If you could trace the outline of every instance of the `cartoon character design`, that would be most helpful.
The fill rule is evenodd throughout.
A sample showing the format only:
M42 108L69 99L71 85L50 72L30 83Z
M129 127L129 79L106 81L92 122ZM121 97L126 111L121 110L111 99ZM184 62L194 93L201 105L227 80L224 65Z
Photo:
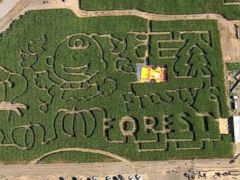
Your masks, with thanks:
M53 85L58 85L62 93L62 99L65 100L73 99L76 100L88 100L93 97L100 96L107 96L111 94L116 88L116 82L109 77L105 76L98 76L105 71L107 67L104 59L102 50L98 42L93 35L81 34L77 34L70 36L66 37L57 47L53 56L48 63L51 65L52 69L46 72L47 76L43 74L39 74L36 80L36 84L40 87L44 87L49 86L49 83ZM45 80L41 80L41 78L49 78ZM38 83L40 82L45 82L45 84Z

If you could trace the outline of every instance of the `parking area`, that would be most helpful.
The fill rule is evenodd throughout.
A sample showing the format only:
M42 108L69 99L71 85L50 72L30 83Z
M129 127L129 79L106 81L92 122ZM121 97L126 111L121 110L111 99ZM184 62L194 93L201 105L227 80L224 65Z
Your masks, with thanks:
M194 177L196 179L211 179L214 177L218 177L218 179L228 179L239 178L240 173L239 169L240 165L239 157L237 157L233 163L229 163L230 159L200 160L161 161L147 162L133 162L130 164L128 164L121 162L93 163L73 164L49 164L27 165L0 165L0 179L17 180L87 180L93 180L90 178L94 177L98 180L106 180L107 175L112 180L118 180L115 178L121 179L117 176L120 175L126 180L129 180L129 176L131 176L133 180L138 180L135 176L136 174L141 176L141 179L146 180L156 180L160 179L169 180L186 180L190 177Z
M144 180L161 179L163 176L165 180L184 179L183 175L185 170L189 168L189 165L191 165L190 161L186 161L186 164L182 163L174 163L168 164L171 162L164 161L162 162L134 162L130 165L125 163L120 162L96 163L72 164L51 164L25 165L0 165L0 179L17 180L17 179L22 180L22 179L27 180L33 179L40 180L44 179L53 180L92 180L94 176L98 180L123 180L121 179L130 180ZM135 176L138 175L138 178Z
M148 178L144 175L134 174L120 174L116 175L112 174L113 175L103 176L91 176L87 177L83 176L64 176L56 177L60 180L66 180L70 179L75 180L141 180L150 179Z

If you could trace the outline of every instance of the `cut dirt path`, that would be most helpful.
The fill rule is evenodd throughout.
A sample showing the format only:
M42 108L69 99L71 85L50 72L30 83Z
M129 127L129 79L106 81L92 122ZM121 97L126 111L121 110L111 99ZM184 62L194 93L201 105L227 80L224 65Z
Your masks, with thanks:
M0 111L14 111L19 117L21 114L21 110L25 110L26 108L27 107L23 104L17 103L11 103L3 101L4 102L0 102Z
M112 153L105 151L96 149L82 148L62 148L64 149L60 149L53 151L49 152L34 160L29 163L32 164L36 164L38 163L45 158L46 158L55 154L66 152L78 152L89 153L98 154L113 158L113 159L123 162L127 164L130 164L130 161L124 158Z

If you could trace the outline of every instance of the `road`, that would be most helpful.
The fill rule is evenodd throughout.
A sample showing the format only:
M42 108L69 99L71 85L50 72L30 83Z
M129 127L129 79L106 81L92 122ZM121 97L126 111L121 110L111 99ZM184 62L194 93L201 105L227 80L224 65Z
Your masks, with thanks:
M0 19L6 15L13 7L17 4L18 0L3 0L0 5Z
M126 177L130 175L138 174L142 175L146 179L155 180L164 178L165 179L173 179L171 180L180 179L184 179L183 175L187 170L191 169L194 171L200 171L206 173L208 180L212 178L215 171L219 172L234 171L240 171L240 163L234 164L229 164L228 160L222 159L217 160L191 160L169 161L147 162L132 162L131 165L123 162L92 163L76 164L54 164L46 165L48 164L28 165L0 165L0 177L6 177L9 179L15 179L19 178L28 179L46 179L55 179L61 177L70 178L71 176L78 177L84 177L95 176L102 177L121 174ZM232 176L228 176L228 179L232 179Z
M2 11L0 11L1 16L2 15L6 13L7 13L4 17L0 18L0 32L2 32L9 28L10 24L15 20L21 15L25 13L27 9L27 7L30 3L31 0L19 0L19 1L14 7L10 9L5 7L6 8ZM4 0L3 3L6 1L17 1L15 0ZM1 2L0 6L1 8L5 8L4 7Z

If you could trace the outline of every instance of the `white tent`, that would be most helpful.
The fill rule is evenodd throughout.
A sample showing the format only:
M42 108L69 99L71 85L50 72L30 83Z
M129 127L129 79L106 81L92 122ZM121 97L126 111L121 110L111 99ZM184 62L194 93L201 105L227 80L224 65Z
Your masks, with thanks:
M240 116L233 116L233 120L234 132L234 138L236 143L240 143Z

